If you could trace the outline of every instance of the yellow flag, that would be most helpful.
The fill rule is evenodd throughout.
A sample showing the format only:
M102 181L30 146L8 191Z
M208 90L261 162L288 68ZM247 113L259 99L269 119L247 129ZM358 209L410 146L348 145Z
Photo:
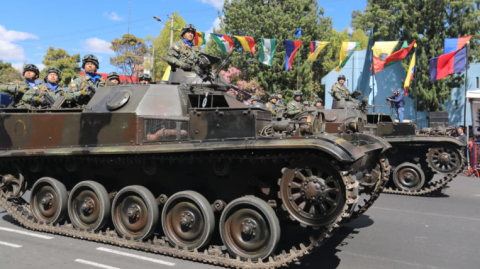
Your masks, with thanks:
M408 94L408 90L410 86L410 84L414 76L415 66L416 61L416 57L415 52L414 52L411 59L407 74L404 84L405 94L406 95ZM414 47L418 46L417 45L415 42Z
M314 41L310 41L311 51L307 61L315 61L318 56L318 55L323 49L326 45L330 43L331 42Z
M248 36L235 36L234 34L234 37L238 39L242 46L245 52L250 51L254 56L255 52L255 42L253 38Z
M171 66L169 64L166 69L162 78L162 81L168 81L169 79L170 74L171 70Z
M340 52L340 61L338 67L334 70L337 72L339 72L345 65L349 59L354 53L355 49L359 46L361 42L342 42L342 44Z
M375 74L379 72L383 69L386 58L391 54L397 45L399 41L382 41L378 42L375 42L374 46L372 47L373 55L373 62Z

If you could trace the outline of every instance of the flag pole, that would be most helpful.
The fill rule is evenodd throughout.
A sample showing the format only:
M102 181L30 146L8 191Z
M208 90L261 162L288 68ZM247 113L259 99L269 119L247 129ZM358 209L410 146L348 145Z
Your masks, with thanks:
M467 94L467 90L468 72L469 63L468 58L468 48L469 42L467 42L466 47L466 60L465 77L465 90L464 113L464 128L467 128L468 131L468 129L466 124L467 102L466 103L467 97L466 99ZM467 142L468 144L468 141Z
M417 59L419 58L417 52L417 47L415 44L415 49L414 53L415 57L414 77L415 96L415 125L416 123L418 127L418 120L417 116L418 106L418 96L417 79L417 71L418 73L417 66Z
M354 92L355 91L354 86L354 76L355 60L354 62L355 56L355 51L354 51L352 59L352 92Z

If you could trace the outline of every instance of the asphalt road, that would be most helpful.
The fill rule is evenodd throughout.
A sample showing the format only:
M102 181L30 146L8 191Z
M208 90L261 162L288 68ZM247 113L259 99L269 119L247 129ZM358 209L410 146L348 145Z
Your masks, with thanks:
M353 268L357 269L388 268L480 268L480 179L471 177L459 176L450 183L445 195L434 197L417 197L383 194L366 214L351 223L345 225L317 252L309 256L290 268ZM0 268L28 269L33 268L104 268L108 269L125 268L219 268L215 266L203 264L92 242L54 235L32 232L20 227L0 208Z

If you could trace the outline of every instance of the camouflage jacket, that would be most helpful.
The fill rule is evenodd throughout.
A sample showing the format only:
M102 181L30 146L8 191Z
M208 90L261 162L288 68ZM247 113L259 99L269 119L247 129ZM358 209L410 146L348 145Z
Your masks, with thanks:
M167 51L167 57L164 59L174 68L178 68L185 63L189 64L193 67L197 63L198 59L199 47L195 46L191 47L185 44L183 40L180 40L173 43L171 47Z
M105 87L105 80L101 75L99 80L95 83L91 77L87 75L80 75L82 76L75 77L70 84L68 89L66 93L66 101L74 104L79 106L87 104L89 100L90 100L94 93L90 92L89 96L89 87L92 87L96 91L100 87Z
M291 100L287 105L287 115L290 117L292 117L299 113L300 113L306 110L305 109L301 102L298 102L294 100Z
M276 106L279 107L285 107L285 106L282 99L280 99L276 102Z
M44 106L47 104L42 104L41 99L42 101L41 95L45 92L54 100L55 100L60 96L61 96L65 95L65 91L61 88L60 87L55 91L47 86L47 84L42 84L39 88L35 87L25 92L25 93L17 106L17 107L22 108L39 107Z
M351 95L351 93L347 87L337 82L333 85L332 84L331 94L334 99L338 101L342 99L349 99Z
M277 111L276 110L277 105L272 103L273 102L269 102L265 105L266 109L267 109L271 111L273 115L275 115Z
M17 104L19 103L23 96L28 90L33 89L37 89L42 85L41 83L37 83L34 87L31 87L25 80L23 81L15 81L11 83L5 84L0 85L0 93L10 95L14 97L14 103Z

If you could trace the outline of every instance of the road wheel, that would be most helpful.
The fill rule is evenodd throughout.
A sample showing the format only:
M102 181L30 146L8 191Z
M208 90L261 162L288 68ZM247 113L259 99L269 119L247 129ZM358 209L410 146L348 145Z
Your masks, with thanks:
M33 214L38 221L48 223L58 223L63 220L67 213L68 197L66 189L63 183L53 178L47 177L43 177L36 181L32 188L30 200L31 208Z
M102 229L107 222L110 216L110 211L111 209L109 196L103 185L93 181L84 181L77 184L70 193L68 204L68 213L73 225L77 228L96 231Z

